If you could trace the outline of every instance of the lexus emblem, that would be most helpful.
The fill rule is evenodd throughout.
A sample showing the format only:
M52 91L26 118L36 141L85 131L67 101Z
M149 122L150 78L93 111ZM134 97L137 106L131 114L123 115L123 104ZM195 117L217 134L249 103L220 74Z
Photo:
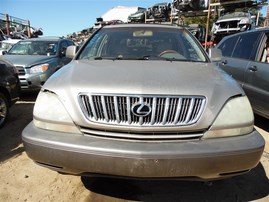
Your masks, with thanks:
M150 108L149 104L145 103L137 103L133 105L131 109L133 114L136 116L140 117L144 117L149 115L151 112L151 106Z

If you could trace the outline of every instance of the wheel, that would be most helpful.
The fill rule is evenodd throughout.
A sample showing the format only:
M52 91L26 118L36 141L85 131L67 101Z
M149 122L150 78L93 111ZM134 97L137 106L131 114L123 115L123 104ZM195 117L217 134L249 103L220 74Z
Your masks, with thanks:
M7 119L9 112L9 107L8 102L4 94L0 93L0 129L3 126Z

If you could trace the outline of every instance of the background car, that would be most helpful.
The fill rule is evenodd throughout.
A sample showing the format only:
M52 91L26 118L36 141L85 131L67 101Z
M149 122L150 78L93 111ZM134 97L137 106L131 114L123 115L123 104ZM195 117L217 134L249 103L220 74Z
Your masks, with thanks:
M3 51L5 53L15 44L19 41L21 40L19 39L7 39L9 40L4 40L0 41L0 55L3 55Z
M2 59L0 59L0 128L3 126L7 119L9 114L9 108L19 99L20 93L20 84L18 76L18 73L16 69L13 65L6 61Z
M190 24L185 27L202 43L206 41L205 40L206 31L205 27L204 27L199 24Z
M175 8L180 11L190 11L207 9L207 5L206 5L204 0L173 0L173 2L172 3Z
M147 19L152 19L160 21L167 21L169 20L169 16L171 11L171 3L165 2L161 2L163 3L158 3L153 5L152 7L148 8L147 13Z
M39 90L41 87L50 76L64 65L70 62L72 60L66 57L65 54L66 48L71 45L75 45L73 41L64 38L56 37L42 37L40 38L35 38L22 40L15 44L5 55L1 56L15 65L18 71L22 90L24 91L28 90L32 91L35 90Z
M23 130L22 135L25 150L30 158L39 164L62 173L66 173L78 175L97 175L142 178L184 178L205 180L220 179L246 173L257 165L263 152L265 142L261 135L255 130L253 113L248 100L244 92L237 82L220 69L211 61L203 48L196 38L186 29L178 26L154 24L121 24L110 26L105 26L94 33L92 37L86 41L75 56L76 46L67 47L66 55L74 59L50 77L40 91L34 106L33 121ZM213 61L219 61L221 57L220 51L212 49L210 54Z
M132 23L133 22L137 23L138 22L142 23L145 22L145 17L147 9L145 8L139 8L138 11L128 16L128 23Z
M255 26L256 20L255 22L256 17L247 12L233 12L231 13L227 13L220 17L218 19L213 25L212 30L212 40L216 43L218 43L223 37L236 33L253 29L255 29L256 25Z
M217 46L216 48L222 50L223 57L221 62L218 65L240 83L247 95L253 108L255 113L267 118L269 118L269 62L269 28L264 28L240 33L225 37Z

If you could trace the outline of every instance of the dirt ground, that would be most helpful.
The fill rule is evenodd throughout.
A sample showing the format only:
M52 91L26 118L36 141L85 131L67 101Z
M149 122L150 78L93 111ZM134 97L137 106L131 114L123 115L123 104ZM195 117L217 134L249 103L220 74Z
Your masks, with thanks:
M260 201L264 202L269 201L269 182L268 178L269 174L269 120L257 116L255 121L256 129L266 138L266 147L261 160L257 167L247 174L228 179L210 183L169 180L162 181L110 179L104 178L90 178L74 176L62 175L37 165L28 158L24 150L21 140L21 132L26 125L32 120L32 113L34 102L36 95L27 95L22 97L22 100L12 107L10 117L7 123L0 131L0 202L19 201L28 202L49 201L66 202L73 201L84 202L95 201L99 202L138 201L185 201L189 202L198 201L210 202L245 201Z

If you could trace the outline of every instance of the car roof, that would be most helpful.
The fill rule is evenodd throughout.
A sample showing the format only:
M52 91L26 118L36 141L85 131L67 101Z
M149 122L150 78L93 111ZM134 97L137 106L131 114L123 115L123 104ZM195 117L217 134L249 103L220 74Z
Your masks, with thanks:
M221 40L219 44L226 39L230 38L235 36L242 35L249 33L264 32L269 32L269 28L267 27L263 28L258 28L251 30L246 31L233 34L226 36L223 38L223 40Z
M66 40L70 40L65 38L59 37L39 37L37 38L33 38L22 40L25 41L55 41Z
M168 23L170 24L159 24L143 23L135 23L133 24L129 23L127 24L122 24L110 25L102 27L103 28L125 28L123 27L129 28L133 28L131 27L136 28L138 27L143 28L149 28L153 27L158 28L170 28L181 29L185 29L182 27L174 24Z

